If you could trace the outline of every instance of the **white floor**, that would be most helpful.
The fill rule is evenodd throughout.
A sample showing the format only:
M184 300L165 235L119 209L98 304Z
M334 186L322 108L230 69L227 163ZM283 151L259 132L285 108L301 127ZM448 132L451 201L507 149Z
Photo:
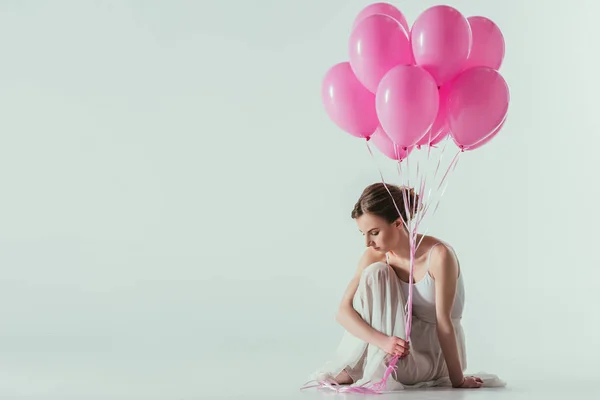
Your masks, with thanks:
M266 355L261 349L235 354L213 349L210 355L189 353L167 354L158 350L152 354L121 354L110 352L63 357L59 355L41 354L34 358L18 357L5 358L0 361L0 399L167 399L172 400L195 399L318 399L387 399L398 398L427 400L442 399L451 400L464 399L468 400L507 399L515 400L600 399L600 385L590 381L577 381L575 377L565 377L559 381L536 379L517 373L513 376L503 376L509 384L506 388L469 390L447 389L409 390L400 393L371 396L351 394L342 395L313 389L301 391L300 388L317 355L301 351L292 358L287 359L284 353ZM515 366L516 371L523 366Z
M580 387L570 388L563 386L558 386L551 382L520 382L503 389L488 389L468 390L446 389L436 389L408 391L393 395L363 396L366 399L388 399L401 397L404 399L435 400L440 399L448 400L469 399L485 400L492 399L496 400L503 399L519 400L522 399L533 400L542 399L546 400L574 398L579 399L597 399L600 395L598 388L588 384ZM330 398L330 396L318 393L313 393L309 395L295 396L286 398L293 399L305 399ZM344 397L338 394L339 398Z
M273 398L290 400L299 399L323 399L340 398L387 399L398 398L426 400L443 399L449 400L468 399L486 400L490 399L533 400L572 399L600 399L599 386L593 382L568 383L567 378L564 382L542 381L512 381L508 387L501 389L485 389L469 390L447 389L409 390L400 393L370 396L351 394L345 395L311 389L300 391L298 381L291 376L285 376L283 369L273 365L270 378L266 375L263 380L243 379L243 370L238 369L235 360L232 360L230 373L218 368L212 372L221 372L208 380L206 371L196 368L181 366L163 370L161 374L141 365L135 369L132 364L124 368L82 368L78 370L61 366L43 371L33 369L25 376L16 371L5 375L2 379L0 399L146 399L262 399Z

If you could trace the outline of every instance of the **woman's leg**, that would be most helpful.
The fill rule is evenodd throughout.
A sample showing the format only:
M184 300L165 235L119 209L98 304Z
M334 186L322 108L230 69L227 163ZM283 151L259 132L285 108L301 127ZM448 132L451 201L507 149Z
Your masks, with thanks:
M405 302L399 280L392 268L385 263L381 262L371 265L364 270L353 303L355 309L363 319L372 327L385 335L405 338ZM367 345L364 352L362 363L358 364L360 371L348 371L357 378L356 382L363 383L368 380L376 382L383 378L389 360L393 357L373 345Z
M384 263L376 263L369 266L364 270L353 300L353 307L363 320L378 331L390 336L396 336L404 340L405 302L398 278L390 266ZM365 342L345 331L334 357L319 370L312 375L311 379L321 380L325 379L334 380L341 384L355 383L360 386L368 381L376 382L383 378L387 364L386 360L393 358L377 347Z
M341 385L351 384L355 381L354 380L348 373L345 369L337 375L334 379L337 383Z
M375 263L366 268L363 272L360 282L353 300L353 306L362 319L375 329L387 335L404 338L404 299L398 279L391 267L384 263ZM325 378L332 379L341 384L362 384L370 380L374 382L379 381L383 376L387 365L385 361L391 357L380 349L357 338L346 331L338 347L334 359L328 362L320 371L313 375L314 379Z

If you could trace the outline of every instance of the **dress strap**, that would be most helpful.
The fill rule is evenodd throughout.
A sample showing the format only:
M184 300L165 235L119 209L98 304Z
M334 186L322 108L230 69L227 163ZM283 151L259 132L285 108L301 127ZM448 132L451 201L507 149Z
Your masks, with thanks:
M459 269L459 277L460 275L460 263L457 256L455 249L443 242L439 242L435 244L434 244L429 251L428 255L427 266L427 271L429 271L430 265L431 254L434 248L439 245L443 245L451 251L458 265Z
M434 244L431 248L428 253L427 264L427 270L428 272L430 268L430 264L431 256L432 252L435 247L441 244L444 244L441 242L437 242L439 243Z

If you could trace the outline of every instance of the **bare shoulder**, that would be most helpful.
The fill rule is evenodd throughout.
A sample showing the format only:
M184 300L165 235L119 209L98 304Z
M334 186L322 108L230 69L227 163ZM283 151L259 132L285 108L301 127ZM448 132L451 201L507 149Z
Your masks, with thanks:
M361 271L373 264L379 262L385 261L385 255L369 247L363 253L359 261L358 266L358 270Z
M451 277L457 277L459 268L456 256L453 250L448 247L447 243L434 238L430 247L430 271L434 277L446 276Z

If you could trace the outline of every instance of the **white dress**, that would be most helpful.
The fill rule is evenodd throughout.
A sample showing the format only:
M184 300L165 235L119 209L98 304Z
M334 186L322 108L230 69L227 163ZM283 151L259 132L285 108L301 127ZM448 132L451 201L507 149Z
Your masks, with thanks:
M402 390L407 387L451 386L445 361L436 332L435 282L429 272L429 261L433 248L429 251L426 276L413 286L413 314L410 338L411 351L406 358L398 360L396 370L387 380L386 391ZM409 285L399 279L390 265L386 262L377 262L367 267L363 272L353 302L353 307L370 326L387 335L405 339L405 308ZM382 379L389 361L392 357L377 347L365 342L346 331L343 336L334 357L310 376L310 380L332 380L344 369L354 381L353 386L359 386L369 382L376 383ZM454 306L451 316L455 331L461 364L464 373L467 363L465 337L461 321L465 300L465 290L461 270L458 277ZM500 387L506 384L496 376L485 374L476 374L485 381L483 387ZM454 255L454 250L448 246Z

